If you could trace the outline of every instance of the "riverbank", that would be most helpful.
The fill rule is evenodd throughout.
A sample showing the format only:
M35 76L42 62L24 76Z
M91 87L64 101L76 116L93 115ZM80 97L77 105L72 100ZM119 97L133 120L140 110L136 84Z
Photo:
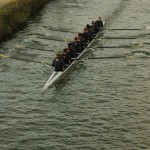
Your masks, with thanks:
M47 3L48 3L48 0L0 0L0 43L5 40L11 37L13 34L14 33L21 29L26 23L30 16L34 14L40 9Z

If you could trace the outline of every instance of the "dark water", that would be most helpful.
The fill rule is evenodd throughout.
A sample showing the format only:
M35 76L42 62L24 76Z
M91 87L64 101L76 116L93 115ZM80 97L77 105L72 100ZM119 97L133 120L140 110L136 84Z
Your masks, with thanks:
M130 45L133 43L140 43L141 47L127 48L99 48L91 51L89 55L94 57L126 55L126 58L86 60L84 63L80 64L76 70L57 86L48 90L46 94L42 97L41 90L45 82L53 71L44 66L40 63L21 61L13 59L4 58L0 60L0 150L111 150L150 150L150 69L150 61L149 56L139 53L134 53L135 51L150 52L150 45L143 43L150 43L149 35L141 35L150 33L149 29L140 31L130 30L116 31L112 30L104 32L104 36L115 37L131 37L136 36L136 39L104 39L95 43L96 46L113 46ZM85 25L100 16L106 21L106 28L142 28L150 26L150 0L95 0L91 1L83 0L56 0L50 2L37 17L34 21L29 21L27 28L15 35L13 39L4 43L0 51L4 54L18 57L18 58L37 61L47 61L51 62L57 50L61 50L67 45L65 41L73 39L75 35L68 31L76 32L81 31ZM54 29L61 30L56 32ZM69 32L61 32L66 30Z

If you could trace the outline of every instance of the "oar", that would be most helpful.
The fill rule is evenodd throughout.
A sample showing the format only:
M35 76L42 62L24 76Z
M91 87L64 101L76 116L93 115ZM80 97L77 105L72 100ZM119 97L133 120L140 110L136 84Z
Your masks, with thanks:
M124 37L108 37L110 36L106 37L102 37L98 39L95 39L95 42L97 40L110 39L133 39L144 38L148 39L148 37L144 37L140 37L140 35L138 36ZM65 42L65 43L72 42L68 39L57 39L53 38L43 37L38 36L37 38L42 39L50 40L54 41L58 41ZM146 34L144 35L146 36ZM147 35L149 35L148 33Z
M143 38L148 39L148 37L142 37L138 36L135 36L131 37L103 37L96 40L110 39L145 39Z
M107 28L103 28L102 30L109 30L107 31L116 30L126 30L124 31L129 30L150 30L150 26L146 26L148 27L140 28L109 28L111 29Z
M147 33L143 34L139 34L134 36L122 37L111 37L109 36L99 38L101 39L132 39L143 38L143 36L144 36L150 35L150 33ZM38 37L38 38L45 39L53 40L58 41L66 41L62 39L59 39L45 37L43 34L36 33L30 33L27 35L37 35ZM41 36L42 36L44 37L39 37ZM142 36L142 37L141 38L141 36ZM147 37L145 37L145 38L146 38ZM67 39L67 41L68 41L68 40Z
M142 53L148 56L150 56L150 52L146 51L138 51L140 50L131 52L133 54L138 53Z
M150 29L149 25L148 27L140 28L104 28L100 30L105 30L109 31L114 30L126 30L124 31L129 30L149 30ZM42 26L49 29L48 30L56 31L63 32L73 33L77 33L79 32L66 30L60 29L58 29L46 26Z
M1 54L0 53L0 57L6 58L10 58L11 57Z
M103 28L102 30L108 30L106 31L117 30L144 30L146 28L109 28L111 29L107 28Z
M39 51L46 51L50 52L50 50L39 48L26 47L22 48L15 48L18 50L24 49L22 50L27 49L31 49Z
M120 46L103 46L91 47L87 47L90 48L96 48L94 49L99 48L134 48L134 46L130 45L122 45Z
M102 46L88 47L89 48L94 48L92 49L101 48L137 48L141 47L139 48L144 47L144 44L150 44L150 43L144 43L146 42L142 43L133 43L130 45L125 45L111 46Z
M26 59L15 57L5 55L1 54L0 53L0 57L7 58L9 58L19 60L28 62L32 62L36 63L45 64L46 63L47 64L49 63L43 62L32 60Z
M70 41L67 39L68 40L64 39L57 39L53 38L41 37L39 36L36 38L49 40L55 41L59 41L67 43L66 42L66 41L70 42L72 41Z
M30 49L38 51L43 51L50 52L55 50L49 50L41 48L37 48L29 47L19 47L21 48L17 47L14 49L21 50L30 50Z
M144 30L149 30L150 28L148 27L144 28L104 28L100 30L105 30L109 31L116 30L117 31L121 30L128 31L126 30L132 31L133 30L137 31L136 30L138 31L139 29L139 31ZM69 32L67 33L73 33L74 34L79 33L77 31L73 31L58 29L52 28L48 28L48 30L56 31L63 32L67 32L65 33Z
M78 33L78 32L66 30L62 29L58 29L46 26L42 26L48 29L49 30L53 31L66 32L75 34Z
M128 45L124 45L120 46L99 46L95 48L134 48L134 46L130 45L132 46Z
M56 41L67 42L65 43L69 42L69 39L58 39L49 37L39 33L29 33L26 35L37 35L35 36L39 39L43 39Z
M86 48L94 48L92 49L101 48L131 48L142 47L144 46L140 44L145 44L150 45L150 43L143 43L139 44L141 43L137 43L132 45L127 45L113 46L102 46L88 47ZM21 48L23 47L18 48L20 47L15 48L18 50L25 49L30 49L40 51L44 51L49 52L53 50L49 50L40 48L26 47Z
M144 42L145 43L141 43L143 44L150 45L150 43Z
M110 56L106 57L88 57L80 59L81 58L77 59L79 58L70 58L73 60L81 60L85 61L83 60L94 59L108 59L121 58L126 58L126 56Z
M95 47L97 46L93 47L86 47L89 48L94 48L92 49L101 48L130 48L143 47L143 46L139 44L133 45L135 44L131 45L127 45L113 46L99 46ZM24 47L24 49L30 49L39 51L43 51L50 52L51 50L44 49L36 48L28 47ZM142 43L145 44L150 44L150 43ZM19 50L19 48L15 48L18 50ZM20 49L22 49L21 47Z
M101 37L103 38L99 38L102 39L137 39L137 37Z
M148 35L150 35L150 34L146 33L148 34L140 34L132 36L120 36L122 37L118 36L104 36L100 38L95 39L97 40L110 39L149 39Z

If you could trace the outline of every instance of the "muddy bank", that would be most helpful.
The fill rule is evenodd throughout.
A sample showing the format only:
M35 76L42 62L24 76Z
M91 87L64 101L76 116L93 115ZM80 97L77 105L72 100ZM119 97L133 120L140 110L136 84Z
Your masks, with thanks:
M0 9L0 43L5 40L11 37L13 34L14 33L21 29L26 23L29 17L42 8L49 0L11 0L4 3L6 4L2 6L1 4Z

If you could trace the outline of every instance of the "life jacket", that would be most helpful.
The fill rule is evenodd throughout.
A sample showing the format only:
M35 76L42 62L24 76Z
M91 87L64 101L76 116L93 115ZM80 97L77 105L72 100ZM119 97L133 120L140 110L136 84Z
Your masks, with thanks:
M68 47L67 50L67 52L71 59L72 58L76 58L77 56L75 49L71 47Z
M88 40L87 41L88 43L92 41L93 37L92 39L92 35L91 31L87 31L86 34L87 34L87 38Z
M58 58L56 58L55 60L54 58L52 65L55 69L55 71L63 71L65 66L64 61L62 59Z
M86 42L84 38L82 38L82 34L78 36L78 40L81 44L81 49L83 50L86 46Z
M94 34L96 35L99 31L99 27L98 27L94 25L93 27L92 25L92 29L91 29Z
M100 20L100 27L103 27L103 21Z
M90 42L95 36L91 29L88 29L89 38Z
M73 42L72 43L74 50L75 48L76 53L80 53L81 51L81 44L78 40Z
M95 26L100 27L98 28L103 27L103 22L101 20L97 20L96 22L95 20Z
M78 38L78 42L80 46L80 52L82 52L84 50L85 46L83 38Z
M66 52L64 53L63 54L63 59L66 67L71 63L71 59L67 52Z
M88 42L88 33L87 32L83 32L82 35L82 39L83 37L86 43Z

